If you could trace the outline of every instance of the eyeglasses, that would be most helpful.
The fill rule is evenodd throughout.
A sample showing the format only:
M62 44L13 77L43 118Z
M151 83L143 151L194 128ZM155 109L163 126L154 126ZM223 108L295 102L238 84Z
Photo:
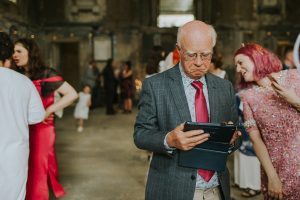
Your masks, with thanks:
M181 47L177 46L180 52L181 51L182 51L184 60L188 61L192 61L196 60L197 56L198 55L199 55L202 61L207 61L212 59L212 57L213 53L211 52L203 52L191 53L184 51Z

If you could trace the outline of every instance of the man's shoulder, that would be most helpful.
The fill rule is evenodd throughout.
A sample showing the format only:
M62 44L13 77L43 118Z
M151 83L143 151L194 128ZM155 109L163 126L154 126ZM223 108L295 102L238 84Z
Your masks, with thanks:
M24 80L22 79L27 79L29 80L27 77L20 73L8 68L2 67L0 67L1 73L6 74L8 77L18 79Z
M3 77L1 77L7 81L9 85L17 85L21 87L28 86L26 85L32 84L31 80L27 77L24 75L20 74L20 73L8 68L4 68L0 67L0 73L1 73Z
M214 81L215 84L227 86L232 86L232 83L228 80L221 78L211 73L207 73L206 77L211 80Z
M176 68L176 66L174 67L169 69L163 72L159 73L156 74L152 76L145 79L144 81L151 82L156 82L154 83L165 81L166 79L174 77L174 76L176 73L180 73L179 69Z

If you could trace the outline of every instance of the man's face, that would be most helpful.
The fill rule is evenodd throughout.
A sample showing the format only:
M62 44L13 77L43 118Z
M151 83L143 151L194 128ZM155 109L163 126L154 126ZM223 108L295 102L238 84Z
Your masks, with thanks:
M180 55L181 64L183 68L186 75L192 79L196 80L200 78L205 75L208 71L209 70L212 56L212 48L213 50L212 40L210 36L196 37L198 38L189 37L187 33L182 40L180 45L177 45L178 50Z

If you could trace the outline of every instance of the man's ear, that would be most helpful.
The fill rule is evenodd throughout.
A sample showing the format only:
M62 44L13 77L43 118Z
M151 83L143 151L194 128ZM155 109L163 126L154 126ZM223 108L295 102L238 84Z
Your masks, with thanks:
M10 59L6 59L3 64L4 67L9 68L11 67L11 60Z
M178 43L177 42L175 46L178 51L180 51L180 47Z

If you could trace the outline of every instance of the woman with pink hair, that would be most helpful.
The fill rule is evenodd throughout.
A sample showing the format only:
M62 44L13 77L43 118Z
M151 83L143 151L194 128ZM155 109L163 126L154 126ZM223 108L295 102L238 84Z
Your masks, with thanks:
M270 199L299 200L300 194L300 124L300 110L298 106L294 105L278 92L278 86L295 94L294 98L300 98L300 73L295 69L282 71L282 65L277 56L259 45L255 44L247 44L236 51L234 58L237 72L241 74L242 78L241 86L242 90L239 95L243 104L243 111L245 122L244 124L249 134L252 141L255 152L261 163L263 169L261 178L262 180L262 190L265 200Z

